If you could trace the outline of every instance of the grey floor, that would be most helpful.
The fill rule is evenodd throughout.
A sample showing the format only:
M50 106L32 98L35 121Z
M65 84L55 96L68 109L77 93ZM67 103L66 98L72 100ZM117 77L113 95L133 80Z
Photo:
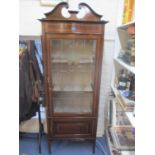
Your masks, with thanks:
M60 140L56 140L52 142L52 151L51 155L109 155L109 152L105 137L100 137L102 138L97 138L96 145L96 150L95 154L93 154L92 149L92 143L89 141L78 141ZM20 137L19 144L19 155L39 155L38 148L38 143L37 138L28 136L29 137L25 136L24 137ZM43 136L42 139L42 145L41 143L42 149L41 154L44 155L49 155L48 153L48 149L47 140L46 136Z

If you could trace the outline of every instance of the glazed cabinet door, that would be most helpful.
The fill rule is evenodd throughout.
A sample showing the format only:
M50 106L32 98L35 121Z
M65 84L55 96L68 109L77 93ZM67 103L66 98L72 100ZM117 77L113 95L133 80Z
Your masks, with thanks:
M51 110L51 114L54 115L93 115L96 102L96 95L95 91L97 86L98 72L98 60L99 54L95 51L98 51L99 46L98 41L99 41L97 36L81 35L57 35L51 34L46 36L46 41L48 56L47 60L48 62L48 66L49 88L49 105Z

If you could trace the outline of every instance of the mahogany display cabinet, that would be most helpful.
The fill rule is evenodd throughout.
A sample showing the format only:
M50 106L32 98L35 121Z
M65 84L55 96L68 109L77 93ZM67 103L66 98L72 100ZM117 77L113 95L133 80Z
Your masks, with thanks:
M104 34L104 28L107 21L101 20L101 16L96 13L85 3L78 4L79 10L77 11L68 10L68 3L62 2L57 5L51 12L45 14L45 18L39 20L42 22L42 41L43 51L44 73L45 96L48 138L49 152L51 152L51 141L55 139L87 139L92 141L93 151L95 151L96 137L98 114L98 106L100 90L101 71L103 50Z

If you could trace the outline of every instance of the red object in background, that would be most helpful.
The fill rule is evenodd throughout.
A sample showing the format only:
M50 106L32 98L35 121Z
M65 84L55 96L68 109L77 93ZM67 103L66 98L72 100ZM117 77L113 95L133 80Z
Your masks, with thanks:
M135 34L135 26L130 26L130 28L129 26L127 30L128 34L132 35Z
M20 53L19 55L19 59L20 61L22 57L22 53Z

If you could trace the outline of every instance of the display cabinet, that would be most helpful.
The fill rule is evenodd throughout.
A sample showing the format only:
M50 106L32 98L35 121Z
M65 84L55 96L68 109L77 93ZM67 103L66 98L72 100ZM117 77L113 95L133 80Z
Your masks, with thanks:
M56 139L87 139L92 140L93 144L93 149L95 152L96 130L97 126L98 108L101 72L103 50L104 34L104 25L108 22L101 20L101 16L94 12L87 4L83 3L79 3L79 11L74 11L68 10L68 5L66 2L62 2L55 7L51 12L45 14L46 17L40 20L42 24L42 41L43 49L44 71L45 98L46 106L47 125L48 131L48 136L49 152L51 147L51 140Z

